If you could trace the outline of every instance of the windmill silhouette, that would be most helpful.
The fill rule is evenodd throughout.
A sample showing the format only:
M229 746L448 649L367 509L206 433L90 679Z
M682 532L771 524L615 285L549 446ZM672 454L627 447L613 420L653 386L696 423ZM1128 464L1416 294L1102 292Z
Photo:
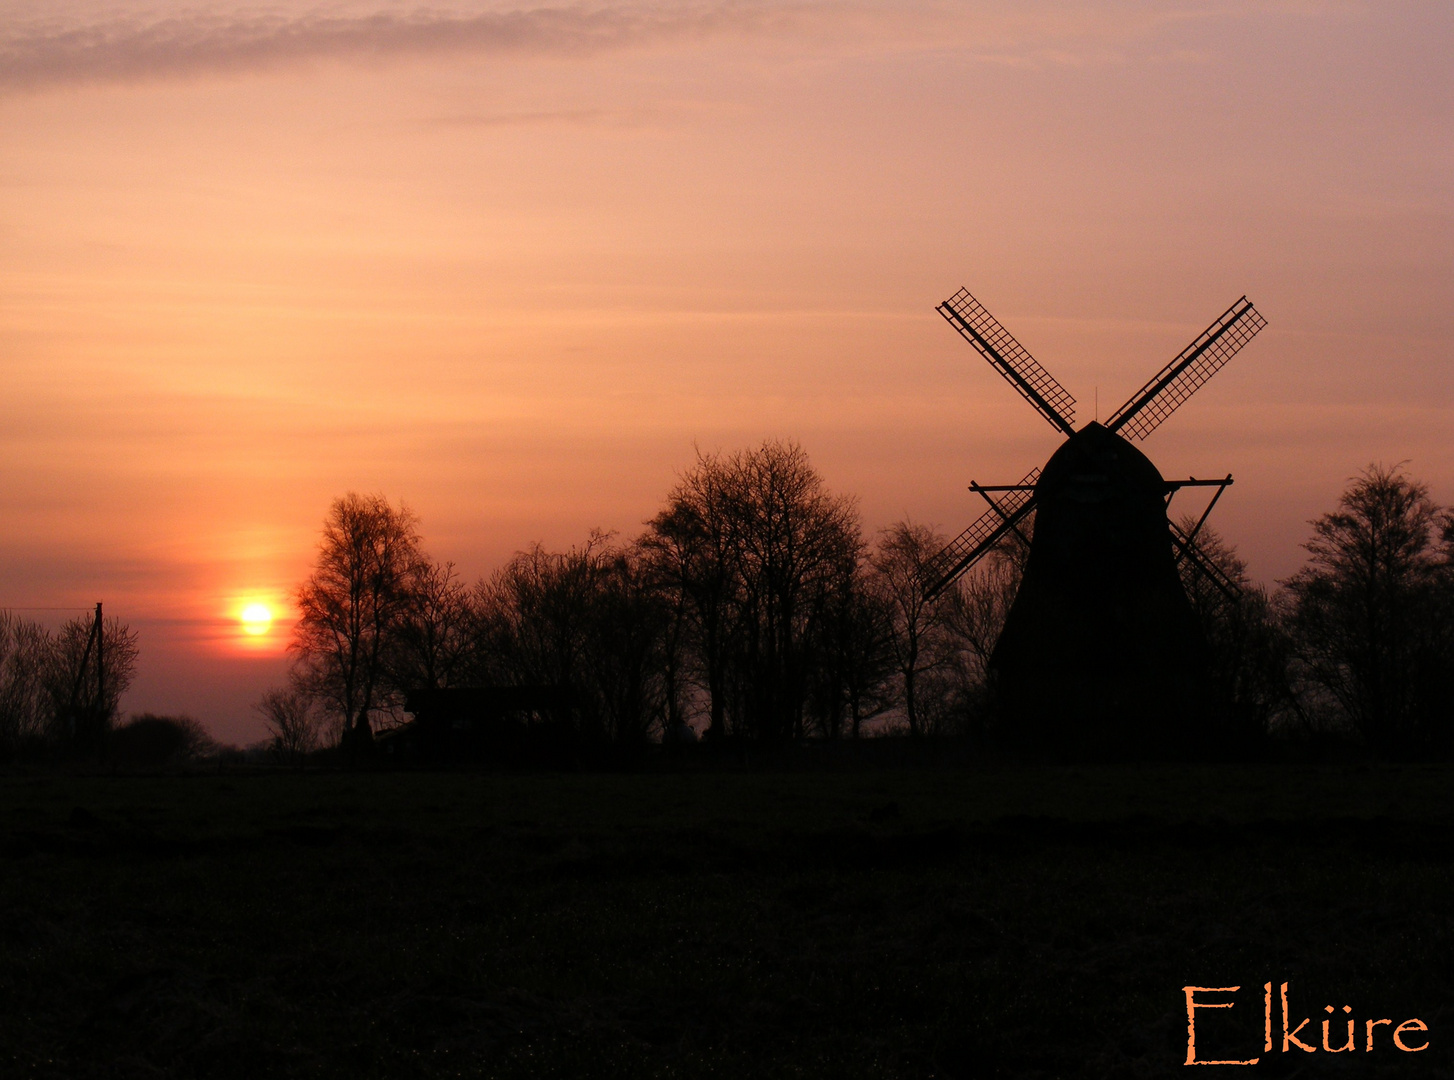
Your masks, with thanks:
M1150 434L1266 325L1244 295L1105 421L1073 427L1075 400L967 290L961 289L936 309L1066 439L1041 469L1032 469L1018 484L971 487L990 508L921 569L925 597L934 599L1011 533L1022 531L1032 511L1035 515L1023 577L989 664L998 732L1004 743L1047 757L1154 756L1210 749L1217 740L1220 717L1217 691L1207 677L1206 644L1185 592L1190 578L1204 577L1227 599L1235 602L1239 588L1197 547L1197 534L1232 478L1169 480L1131 443ZM1167 510L1175 493L1185 487L1216 488L1199 521L1186 531L1170 521Z

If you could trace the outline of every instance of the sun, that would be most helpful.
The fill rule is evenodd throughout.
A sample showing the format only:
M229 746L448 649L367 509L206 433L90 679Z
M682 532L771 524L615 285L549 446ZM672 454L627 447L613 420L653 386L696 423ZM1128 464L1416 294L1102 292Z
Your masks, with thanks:
M267 605L260 603L251 603L244 607L239 616L244 632L250 635L259 636L265 634L269 629L273 620L273 613Z

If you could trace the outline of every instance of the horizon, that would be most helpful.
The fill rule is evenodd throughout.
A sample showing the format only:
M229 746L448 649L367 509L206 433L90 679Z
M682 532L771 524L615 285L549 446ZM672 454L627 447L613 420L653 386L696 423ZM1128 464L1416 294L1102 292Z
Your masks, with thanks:
M1234 475L1210 522L1268 586L1300 567L1310 521L1333 508L1348 479L1370 464L1402 462L1442 505L1453 503L1454 79L1447 65L1454 11L1410 5L1035 5L646 3L610 8L457 2L425 10L352 2L270 14L231 4L13 3L0 49L4 205L0 346L9 363L0 608L104 605L142 635L138 675L122 711L195 715L223 742L251 743L264 731L251 706L284 673L288 598L310 569L328 504L347 491L378 492L420 514L425 550L473 581L533 542L564 550L597 527L633 538L700 450L731 452L774 437L798 440L831 490L858 498L866 536L905 516L955 535L980 513L968 483L1013 483L1062 441L933 310L963 285L1079 400L1076 427L1111 412L1241 294L1254 301L1269 327L1141 447L1166 477ZM275 614L265 633L246 633L241 610L261 602Z

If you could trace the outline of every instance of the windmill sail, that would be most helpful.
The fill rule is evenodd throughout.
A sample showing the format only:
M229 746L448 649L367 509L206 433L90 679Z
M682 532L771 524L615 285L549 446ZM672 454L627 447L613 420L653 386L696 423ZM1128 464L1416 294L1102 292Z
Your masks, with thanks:
M988 552L1029 513L1034 504L1033 487L1041 471L1036 467L997 503L995 508L982 515L935 556L925 562L920 571L920 581L926 599L932 600Z
M1177 564L1182 576L1184 586L1190 594L1195 579L1199 576L1209 581L1223 596L1226 600L1234 604L1241 598L1242 592L1241 586L1219 568L1206 554L1197 543L1174 522L1168 522L1173 545L1177 553Z
M1075 400L987 310L966 289L962 288L936 309L967 340L1057 429L1068 435L1074 432L1073 422Z
M1148 382L1106 422L1106 427L1128 439L1143 439L1185 401L1265 326L1266 322L1244 295L1177 357Z

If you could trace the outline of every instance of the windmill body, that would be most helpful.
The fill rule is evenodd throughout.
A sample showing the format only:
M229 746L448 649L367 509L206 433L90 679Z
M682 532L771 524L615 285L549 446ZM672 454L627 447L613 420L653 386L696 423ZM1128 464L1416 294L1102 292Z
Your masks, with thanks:
M1068 438L1045 465L1034 490L1036 518L1023 578L991 660L1002 741L1038 756L1073 758L1157 756L1178 753L1196 743L1211 717L1204 641L1181 582L1167 524L1165 480L1149 459L1131 443L1094 422Z
M1217 692L1208 677L1206 645L1182 582L1186 574L1203 574L1232 599L1237 588L1196 547L1195 528L1185 534L1168 519L1168 504L1176 491L1189 485L1217 487L1206 513L1231 481L1167 480L1131 440L1147 436L1265 324L1244 296L1102 425L1095 421L1078 430L1073 425L1074 399L963 289L938 309L1066 439L1041 470L1034 470L1018 484L990 488L972 485L990 504L990 510L923 568L925 595L936 597L1034 512L1034 527L1024 574L990 663L999 741L1038 756L1068 759L1164 756L1207 751L1218 739Z

